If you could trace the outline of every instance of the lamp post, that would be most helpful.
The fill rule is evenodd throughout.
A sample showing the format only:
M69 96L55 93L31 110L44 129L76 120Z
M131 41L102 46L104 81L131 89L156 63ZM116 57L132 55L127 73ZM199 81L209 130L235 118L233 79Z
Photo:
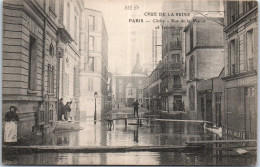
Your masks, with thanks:
M169 114L169 107L168 94L168 88L166 88L165 93L166 91L167 102L166 100L167 105L166 103L167 106L166 107Z
M94 94L95 101L95 105L94 118L94 122L96 125L96 100L98 93L96 91Z

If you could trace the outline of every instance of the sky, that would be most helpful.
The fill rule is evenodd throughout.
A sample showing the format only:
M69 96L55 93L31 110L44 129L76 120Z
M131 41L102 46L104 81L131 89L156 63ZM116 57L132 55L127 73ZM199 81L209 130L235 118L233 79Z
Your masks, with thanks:
M160 18L159 16L152 16L154 17L144 16L144 12L155 12L160 13L162 5L162 0L97 0L86 0L85 7L101 11L103 14L108 34L109 41L108 42L108 70L111 72L121 74L128 74L131 72L136 60L137 51L140 55L140 61L141 65L147 65L151 64L152 52L152 30L161 23L153 23L153 19ZM137 23L129 22L129 19L135 19L143 19L143 23ZM130 6L132 6L132 10L131 8L125 9Z

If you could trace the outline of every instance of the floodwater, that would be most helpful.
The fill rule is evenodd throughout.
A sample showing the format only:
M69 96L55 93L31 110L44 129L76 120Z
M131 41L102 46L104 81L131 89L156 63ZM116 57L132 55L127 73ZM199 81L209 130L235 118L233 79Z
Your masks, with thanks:
M84 129L79 131L65 132L59 132L53 133L38 139L33 139L23 144L38 145L51 145L74 146L148 146L171 145L184 145L186 141L196 141L217 139L215 135L209 132L204 132L202 125L200 123L180 122L155 122L151 124L144 121L142 126L134 125L128 125L126 128L123 120L114 121L114 127L110 128L107 126L106 122L97 122L96 126L94 122L90 120L80 124ZM139 152L109 153L45 153L29 154L7 155L3 155L3 163L11 165L95 165L200 165L228 165L241 166L256 165L256 155L239 155L232 152L226 152L206 149L201 151L193 152ZM137 120L131 120L134 124Z

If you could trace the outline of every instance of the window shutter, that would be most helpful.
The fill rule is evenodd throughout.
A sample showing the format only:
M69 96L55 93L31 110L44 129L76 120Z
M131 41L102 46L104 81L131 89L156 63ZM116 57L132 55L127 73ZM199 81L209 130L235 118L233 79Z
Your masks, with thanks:
M236 70L235 68L236 71L234 72L239 73L240 68L239 70L240 62L239 64L240 59L240 55L239 42L239 36L235 41L235 45L236 49L235 47L236 53L236 57L234 58L236 58L235 62L236 60L235 64L236 64L235 66Z
M254 69L257 69L257 63L258 59L257 61L258 53L258 30L259 29L255 28L253 30L254 41L253 42L253 53L254 63L255 61L254 65Z
M36 90L37 78L37 41L36 39L32 47L32 54L31 71L32 69L31 74L31 90Z
M247 71L247 37L246 32L243 36L243 55L244 61L243 59L244 63L244 70Z
M228 42L228 50L227 63L228 75L232 74L231 73L231 44L232 43Z
M51 87L52 85L51 90L51 92L54 93L55 88L54 90L55 84L54 85L55 81L54 83L55 75L55 68L53 65L51 71L52 69L52 76L51 74L52 79L51 82L52 80Z

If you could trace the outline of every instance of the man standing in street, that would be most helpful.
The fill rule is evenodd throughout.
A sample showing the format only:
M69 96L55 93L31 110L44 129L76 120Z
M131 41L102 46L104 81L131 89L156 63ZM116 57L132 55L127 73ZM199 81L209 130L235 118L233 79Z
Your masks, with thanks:
M58 108L58 120L62 120L62 115L65 115L64 106L63 102L63 98L62 97L59 101Z
M138 117L138 115L139 103L137 99L133 104L134 110L134 118L136 113L137 117Z
M4 139L5 144L12 145L16 143L17 141L17 123L19 120L17 112L16 114L17 108L18 107L12 106L11 106L9 111L5 114L5 122L6 122L5 124Z
M65 112L65 119L66 121L69 120L71 110L70 106L72 102L67 102L64 108Z

